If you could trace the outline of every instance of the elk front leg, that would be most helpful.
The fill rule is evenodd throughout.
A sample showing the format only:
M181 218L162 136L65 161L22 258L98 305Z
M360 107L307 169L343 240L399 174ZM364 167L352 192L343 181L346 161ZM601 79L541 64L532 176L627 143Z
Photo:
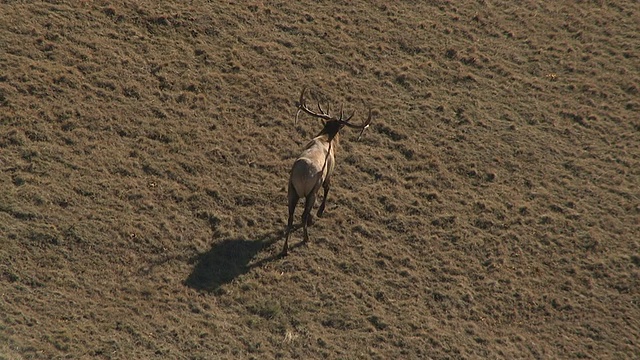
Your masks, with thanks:
M290 232L292 228L295 210L299 197L297 193L293 187L293 184L289 183L288 194L288 219L287 226L285 232L285 243L282 251L282 255L287 255L288 251L288 243Z
M307 242L309 240L307 227L311 224L312 220L311 211L316 200L316 192L313 192L307 196L305 200L305 206L302 218L303 226L303 233L304 235L303 242Z
M322 217L324 211L327 198L330 187L330 177L327 177L324 182L322 186L323 186L324 194L322 202L317 212L317 215L319 218Z

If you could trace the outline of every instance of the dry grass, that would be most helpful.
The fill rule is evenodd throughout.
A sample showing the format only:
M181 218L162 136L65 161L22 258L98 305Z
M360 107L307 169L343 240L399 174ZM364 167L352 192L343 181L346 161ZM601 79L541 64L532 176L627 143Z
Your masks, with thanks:
M638 44L640 6L634 2L523 3L379 2L173 2L51 1L1 4L0 56L0 358L190 358L640 358L640 226L640 144ZM310 228L311 244L299 247L300 231L291 234L294 247L287 258L279 258L286 215L286 183L289 167L301 148L320 128L312 120L293 125L295 102L302 86L310 86L319 98L357 111L360 118L371 105L376 113L373 126L358 143L353 132L344 132L327 214Z

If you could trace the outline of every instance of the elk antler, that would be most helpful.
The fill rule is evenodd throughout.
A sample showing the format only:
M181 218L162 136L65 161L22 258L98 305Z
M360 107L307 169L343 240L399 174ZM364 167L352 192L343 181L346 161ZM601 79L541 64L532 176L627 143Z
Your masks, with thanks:
M306 87L303 87L297 106L298 110L295 119L295 123L297 123L300 112L304 112L312 116L320 118L326 121L336 121L344 125L352 128L361 129L360 133L357 140L359 141L364 132L370 125L372 118L372 112L370 108L369 111L368 118L360 125L356 125L349 122L355 114L355 110L347 119L344 119L344 112L342 103L340 109L340 118L331 117L330 113L328 104L326 113L318 101L318 108L320 113L315 112L309 109L306 105L304 97L306 91Z
M327 105L327 112L323 108L319 101L317 105L320 113L315 112L307 107L304 97L306 91L306 87L303 87L297 106L298 110L296 114L295 123L297 123L300 112L304 112L312 116L320 118L326 121L338 121L342 123L346 123L352 118L355 113L351 114L347 119L343 119L344 115L343 107L341 106L339 118L332 117L330 114L330 107L331 106Z
M318 103L318 108L321 113L317 113L311 110L307 107L305 102L304 97L306 91L306 87L303 87L297 106L298 108L295 119L295 123L297 123L299 114L302 111L312 116L320 118L327 121L336 120L323 110L319 102Z
M373 110L369 109L368 118L360 125L355 125L348 122L349 120L353 115L353 114L345 121L343 121L344 125L345 125L352 128L361 129L361 131L357 139L357 141L359 141L364 132L370 125L372 118L372 111Z

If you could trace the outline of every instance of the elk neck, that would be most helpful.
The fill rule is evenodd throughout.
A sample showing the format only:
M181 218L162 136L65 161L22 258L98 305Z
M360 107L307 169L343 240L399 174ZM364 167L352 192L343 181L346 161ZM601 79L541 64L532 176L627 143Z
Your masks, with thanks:
M343 125L337 121L327 121L318 136L326 136L327 140L337 145L339 141L339 132Z

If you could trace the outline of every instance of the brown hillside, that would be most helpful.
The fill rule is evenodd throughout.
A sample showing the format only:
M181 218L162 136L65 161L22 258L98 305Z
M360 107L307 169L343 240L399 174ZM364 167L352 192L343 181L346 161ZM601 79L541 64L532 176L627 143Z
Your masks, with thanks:
M67 1L25 2L8 0L0 3L0 359L102 358L107 359L269 359L566 358L611 359L640 358L640 21L638 1L570 1L556 2L338 1ZM293 232L290 255L280 258L286 218L286 187L289 168L305 143L320 130L320 123L307 116L294 126L295 103L303 86L311 88L313 98L357 112L353 121L361 122L370 106L374 111L373 125L358 143L356 130L344 129L326 215L310 228L311 243L301 246L302 231Z

